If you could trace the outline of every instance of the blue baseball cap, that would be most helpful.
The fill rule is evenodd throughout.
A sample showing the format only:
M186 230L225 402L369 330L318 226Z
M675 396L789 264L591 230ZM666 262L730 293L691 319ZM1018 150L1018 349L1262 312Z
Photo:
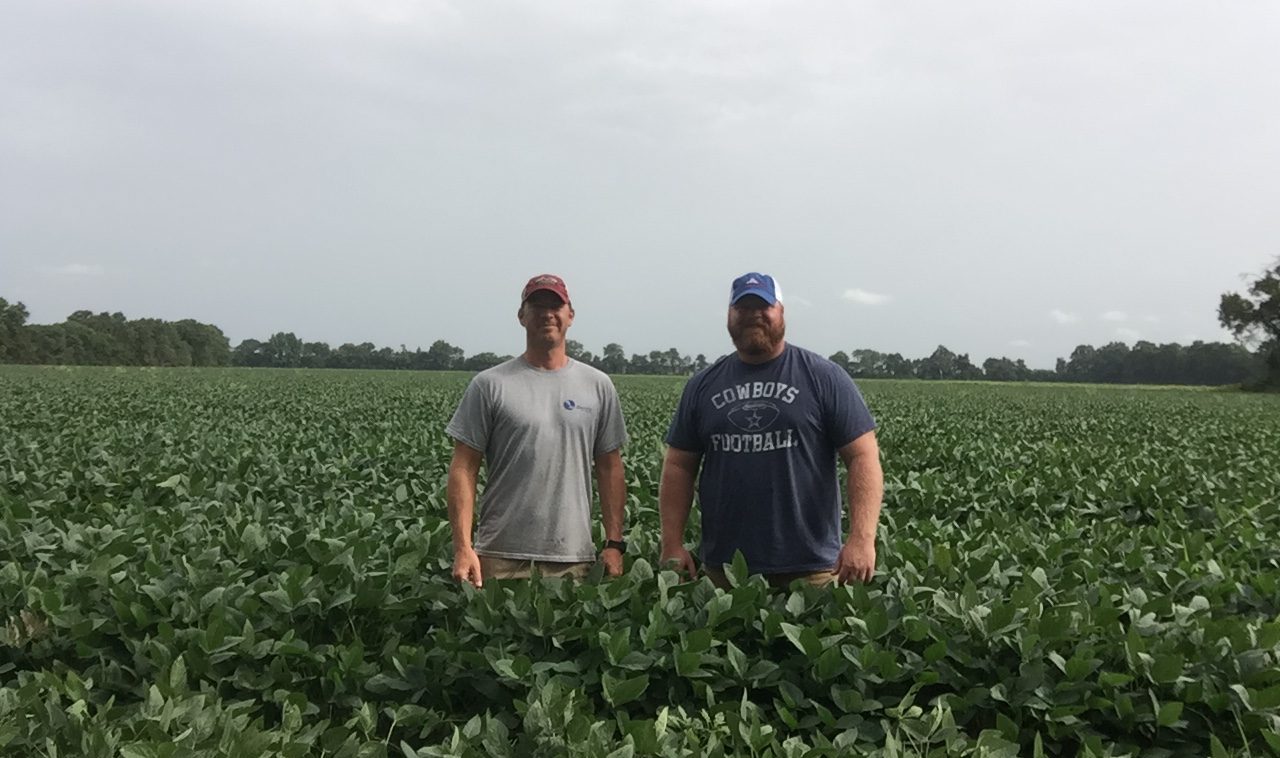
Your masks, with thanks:
M735 279L731 287L730 305L735 304L745 296L752 295L760 297L770 305L781 302L782 298L781 289L776 280L771 276L755 272L749 272Z

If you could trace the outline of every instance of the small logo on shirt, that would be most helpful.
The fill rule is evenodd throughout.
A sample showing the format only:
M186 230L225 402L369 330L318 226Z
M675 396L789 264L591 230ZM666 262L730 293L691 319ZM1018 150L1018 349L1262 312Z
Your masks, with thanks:
M564 401L562 404L563 408L568 411L574 411L574 410L590 412L592 409L588 407L577 404L574 400L569 399Z
M779 415L779 409L775 404L765 401L749 401L735 407L729 411L728 418L735 426L744 431L762 431L770 428Z

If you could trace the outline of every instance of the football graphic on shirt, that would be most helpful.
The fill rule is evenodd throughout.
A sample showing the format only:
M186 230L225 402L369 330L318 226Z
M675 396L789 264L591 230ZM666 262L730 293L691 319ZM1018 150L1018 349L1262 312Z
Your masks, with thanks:
M728 419L739 429L749 432L760 432L766 430L772 425L779 415L779 408L771 402L757 400L745 402L731 409L728 414Z

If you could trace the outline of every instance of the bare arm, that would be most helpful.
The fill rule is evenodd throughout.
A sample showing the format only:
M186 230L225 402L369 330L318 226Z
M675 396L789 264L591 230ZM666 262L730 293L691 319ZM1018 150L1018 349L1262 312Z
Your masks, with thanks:
M869 582L874 574L876 558L875 540L883 495L883 475L875 432L871 431L864 434L839 449L839 454L848 472L847 494L850 512L850 534L840 552L835 569L839 580Z
M454 577L460 581L468 581L478 588L483 585L479 558L473 548L472 539L478 474L483 457L482 453L461 442L455 441L453 454L448 471L446 495L454 549Z
M601 508L601 514L606 540L622 541L625 518L626 489L623 463L620 450L615 450L596 457L594 462ZM620 576L622 572L622 554L614 548L602 551L600 558L609 576Z
M692 557L684 545L684 531L691 509L696 479L701 460L701 453L667 447L660 479L659 503L661 526L661 563L665 566L671 565L678 571L685 571L691 578L697 574Z

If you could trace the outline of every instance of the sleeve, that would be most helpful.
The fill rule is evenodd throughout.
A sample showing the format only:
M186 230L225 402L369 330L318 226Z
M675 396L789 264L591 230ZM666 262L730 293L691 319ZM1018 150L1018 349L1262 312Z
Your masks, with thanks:
M677 449L700 453L704 452L704 445L698 433L697 400L699 382L694 379L686 384L665 438L666 444Z
M602 385L599 420L594 443L593 457L597 457L621 448L627 442L628 438L617 389L609 379L603 378Z
M481 452L485 451L491 430L491 415L489 411L488 393L477 376L470 381L456 410L446 428L446 434L453 439Z
M824 403L823 414L829 443L837 449L860 437L864 434L878 427L860 392L847 372L832 363L829 368L827 385L829 389Z

